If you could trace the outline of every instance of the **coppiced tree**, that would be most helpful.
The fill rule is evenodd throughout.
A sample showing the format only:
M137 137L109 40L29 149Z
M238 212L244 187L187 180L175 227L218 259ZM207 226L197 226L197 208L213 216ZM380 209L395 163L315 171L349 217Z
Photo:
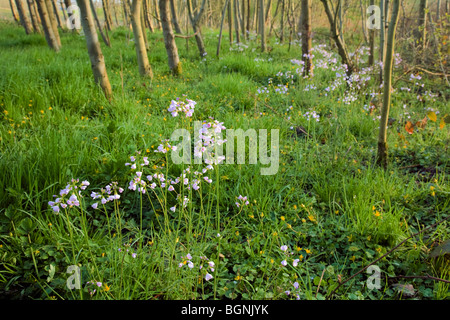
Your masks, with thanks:
M162 26L165 45L166 50L168 57L168 61L169 67L172 73L176 75L181 74L181 66L179 58L178 51L172 26L171 15L169 9L169 0L159 0L160 17Z
M19 14L20 20L21 23L25 30L26 34L30 34L33 33L33 27L31 22L29 18L28 17L23 1L24 0L15 0L17 10Z
M131 11L131 22L133 30L135 46L136 50L139 72L142 77L146 77L153 78L153 74L152 69L149 62L141 21L141 12L142 8L143 0L133 0Z
M80 14L81 22L85 36L88 52L95 81L101 88L106 98L111 102L112 96L112 91L107 72L103 55L98 38L93 16L90 7L89 0L77 0L77 3L80 9Z
M377 163L384 168L386 168L388 162L387 139L387 130L389 113L391 101L391 97L392 75L394 55L395 41L395 37L399 14L400 0L394 0L391 19L388 30L385 60L384 67L384 78L383 99L383 103L381 111L380 125L379 130L378 140Z
M330 6L329 0L320 0L323 5L330 25L330 29L331 35L336 45L343 64L346 64L347 68L347 75L349 75L354 71L354 66L352 61L349 56L347 48L345 44L341 39L344 37L340 35L338 24L338 19L336 18L339 8L339 4L335 10L335 12L333 12Z
M206 51L203 39L201 32L200 21L203 15L205 8L206 0L202 0L202 2L199 8L196 8L197 13L194 12L194 9L192 4L192 0L187 0L187 6L189 18L194 32L197 45L201 57L202 57L206 55Z
M36 2L41 21L42 26L47 43L50 48L57 52L59 51L61 46L60 46L54 33L54 30L51 24L45 0L36 0Z

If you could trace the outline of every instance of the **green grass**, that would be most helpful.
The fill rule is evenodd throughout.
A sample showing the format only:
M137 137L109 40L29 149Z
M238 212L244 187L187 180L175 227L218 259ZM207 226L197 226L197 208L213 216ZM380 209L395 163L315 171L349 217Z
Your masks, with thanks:
M67 299L295 299L297 292L301 299L323 299L337 287L339 278L346 279L414 233L448 216L450 210L449 189L449 126L439 127L440 119L450 112L446 99L449 90L433 79L423 79L424 91L445 92L441 96L418 101L417 88L406 78L398 83L393 99L391 117L396 120L389 129L390 165L386 172L375 165L379 110L368 112L369 94L379 89L375 77L352 94L358 99L346 105L346 85L340 85L329 93L325 90L336 78L336 72L319 66L321 54L317 51L315 76L309 80L297 75L291 60L302 57L299 45L280 45L272 38L270 53L260 53L256 42L249 42L243 52L229 51L227 39L223 41L220 59L215 57L217 32L205 31L208 55L202 61L192 39L187 52L185 40L176 39L184 72L180 77L170 76L161 32L149 34L149 58L155 75L152 81L139 78L133 42L127 41L128 31L120 28L111 33L112 48L102 47L115 99L108 103L93 80L84 39L78 35L62 33L62 50L57 55L48 48L42 35L25 35L23 29L3 22L0 26L0 172L0 272L1 294L11 298ZM127 188L134 174L126 164L137 150L149 158L150 166L145 168L144 175L160 172L171 179L179 176L184 167L153 151L179 127L192 128L192 122L172 117L167 110L171 100L184 95L197 102L192 120L206 120L211 116L233 129L280 129L279 173L269 176L260 175L261 164L224 164L207 173L213 183L201 182L201 193L178 189L190 199L185 210L170 192L140 194ZM448 299L448 283L418 278L385 281L385 277L430 275L449 281L448 256L432 259L426 258L432 248L450 236L446 222L408 241L377 264L383 273L380 290L368 290L365 271L338 289L334 299L399 299L399 295L391 285L397 282L413 284L416 291L415 299ZM80 205L54 214L48 204L72 179L88 180L90 184ZM92 210L91 191L98 192L114 180L124 189L120 199ZM423 119L431 106L437 114L438 122L429 120L426 127L409 135L404 128L408 114L413 122ZM66 285L69 265L79 265L82 276L82 289L69 290ZM206 262L201 255L214 262L213 280L205 280ZM249 205L238 208L235 204L239 195L248 196ZM287 267L280 264L286 257L281 248L285 244L294 254L287 257ZM307 120L305 113L314 111L320 115L320 121ZM275 93L278 84L288 84L288 94ZM293 129L299 125L307 131L309 138ZM190 270L186 256L189 252L195 267ZM267 87L270 94L256 94L261 87ZM287 71L294 75L292 82L285 77ZM401 91L400 87L411 87L413 92ZM99 288L87 281L103 282ZM292 265L293 259L299 259L297 268ZM299 292L292 286L299 282ZM305 90L313 84L317 89Z

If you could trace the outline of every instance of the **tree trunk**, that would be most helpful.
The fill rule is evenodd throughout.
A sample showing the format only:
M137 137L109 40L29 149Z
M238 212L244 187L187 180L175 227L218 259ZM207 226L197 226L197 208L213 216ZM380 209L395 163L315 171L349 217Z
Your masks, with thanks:
M63 29L63 24L60 17L56 3L56 0L52 0L51 2L53 9L56 20L59 28Z
M234 20L236 37L236 41L239 45L240 41L240 30L238 13L237 4L238 6L237 1L239 0L233 0L233 4Z
M426 44L426 38L427 34L426 30L427 26L427 16L428 4L428 0L420 0L419 11L418 23L418 27L416 31L416 37L417 41L421 43L424 48Z
M27 1L30 14L31 20L33 26L34 32L39 33L41 33L39 23L38 18L36 14L36 5L34 1L35 0L29 0Z
M264 6L264 0L259 0L259 27L261 38L261 52L265 52L266 48L265 41L265 25Z
M26 13L26 10L22 0L15 0L16 4L17 10L18 11L21 23L25 30L26 34L30 34L33 33L33 27L31 22Z
M384 81L383 104L381 112L380 126L379 131L378 142L377 163L381 166L386 169L388 161L387 142L387 130L391 96L392 74L393 67L395 40L395 36L399 13L400 0L394 0L393 5L392 18L389 26L387 38L386 57L384 68Z
M150 16L150 9L149 0L144 0L144 18L148 28L149 28L150 32L154 33L153 27Z
M347 73L348 77L353 72L354 68L353 64L349 56L345 43L341 41L341 37L338 30L337 23L335 18L337 11L333 14L331 10L329 5L328 0L320 0L324 6L326 14L330 24L331 35L338 49L338 52L342 60L342 63L347 65Z
M44 0L45 4L46 4L48 16L53 30L54 35L58 43L59 47L61 47L61 43L59 33L58 26L56 18L51 0Z
M368 64L369 66L373 66L374 65L375 57L375 30L372 26L369 30L369 55ZM375 0L370 0L370 6L374 6L375 4Z
M12 15L14 19L17 23L20 23L20 17L18 13L14 4L13 0L9 0L9 2L11 10Z
M153 0L154 7L156 18L158 29L161 29L162 28L160 20L160 16L159 9L157 2L157 0Z
M131 22L133 30L136 51L139 70L139 72L142 77L146 77L153 78L153 74L152 69L149 63L143 32L142 30L140 13L142 6L142 0L133 0L131 11Z
M175 32L179 34L183 33L182 32L180 25L178 24L178 20L177 15L176 8L174 0L170 0L170 4L171 14L173 26L175 28ZM160 7L160 12L161 12L161 8ZM161 17L161 13L160 14Z
M222 11L222 15L220 29L218 43L217 49L216 56L219 57L221 44L223 27L225 17L228 6L230 0L226 0Z
M228 2L227 11L228 19L229 37L230 47L231 47L233 40L233 34L232 27L233 23L232 10L232 5L231 1Z
M301 17L302 22L301 26L302 42L302 59L304 62L304 69L303 76L312 76L313 67L312 62L312 57L311 52L312 46L311 31L312 33L311 18L311 0L301 0L301 11L302 19Z
M249 37L250 27L250 23L251 11L250 0L247 0L247 15L246 32L246 39L250 38Z
M102 0L102 5L104 13L106 25L108 30L111 31L113 27L112 15L111 12L109 0Z
M50 48L57 52L60 50L60 46L56 38L48 13L47 7L45 3L45 0L36 0L36 2L42 25L47 43Z
M89 0L78 0L77 3L80 9L81 22L85 36L89 56L94 77L96 83L99 84L107 100L111 101L112 97L112 90L107 73L103 55L101 49L92 13L90 9L90 5Z
M92 13L98 29L105 44L109 47L111 47L110 41L103 31L103 29L101 25L97 15L95 6L93 2L93 0L89 0Z
M187 6L189 15L195 36L196 41L199 51L200 55L202 58L206 55L206 51L201 32L201 29L199 23L202 16L205 8L206 0L203 0L199 9L196 15L194 15L194 11L192 7L192 0L187 0Z
M169 0L159 0L160 17L162 26L165 45L166 50L168 57L168 62L171 72L175 75L181 74L181 66L180 62L174 34L172 26L171 18L171 14L169 10Z

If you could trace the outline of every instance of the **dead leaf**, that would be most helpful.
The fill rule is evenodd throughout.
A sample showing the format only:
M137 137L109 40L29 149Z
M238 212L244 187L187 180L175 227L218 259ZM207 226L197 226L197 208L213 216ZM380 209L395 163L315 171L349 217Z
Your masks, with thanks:
M429 256L434 258L440 256L447 254L450 254L450 240L447 240L435 248L430 252Z
M444 117L442 117L440 121L439 128L442 129L445 127L446 123Z
M427 114L428 117L431 121L436 122L437 120L437 116L435 112L431 111L430 110Z
M414 124L409 121L408 120L405 126L405 130L410 134L413 134L414 130Z
M415 295L415 291L413 286L410 284L405 284L397 283L392 285L394 286L392 287L396 288L399 293L404 297L412 297Z
M416 122L415 126L419 128L424 129L427 123L428 119L426 116L425 118L417 122Z

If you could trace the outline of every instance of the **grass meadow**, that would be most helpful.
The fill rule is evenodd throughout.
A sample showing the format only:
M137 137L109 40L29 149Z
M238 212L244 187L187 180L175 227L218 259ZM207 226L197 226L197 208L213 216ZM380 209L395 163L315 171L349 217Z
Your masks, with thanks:
M177 39L183 73L176 78L169 73L162 32L148 33L149 57L155 78L149 80L140 79L131 31L120 27L110 33L112 49L101 44L114 97L110 104L94 82L84 39L79 33L62 32L62 50L56 54L49 49L42 35L27 35L14 23L0 22L0 260L0 295L9 299L190 300L285 300L289 299L390 300L402 299L449 300L449 255L437 254L435 249L449 242L449 221L432 226L450 215L449 159L449 91L445 83L424 73L404 74L402 43L398 44L388 137L390 164L386 171L375 165L381 92L377 69L367 68L367 48L349 42L351 54L358 56L359 70L351 79L344 79L345 70L324 31L314 36L314 77L302 78L301 49L298 40L282 44L273 36L268 39L269 52L261 53L254 35L240 45L223 39L220 57L216 57L218 30L203 30L208 54L200 59L194 40ZM193 121L209 121L213 128L279 130L279 168L275 175L261 175L262 163L225 164L173 164L168 151L167 140L175 129L185 128L193 135ZM174 116L167 110L175 98L196 101L193 117ZM344 281L386 253L375 265L380 271L377 280L366 269L348 282ZM409 132L404 127L409 122L416 124Z

